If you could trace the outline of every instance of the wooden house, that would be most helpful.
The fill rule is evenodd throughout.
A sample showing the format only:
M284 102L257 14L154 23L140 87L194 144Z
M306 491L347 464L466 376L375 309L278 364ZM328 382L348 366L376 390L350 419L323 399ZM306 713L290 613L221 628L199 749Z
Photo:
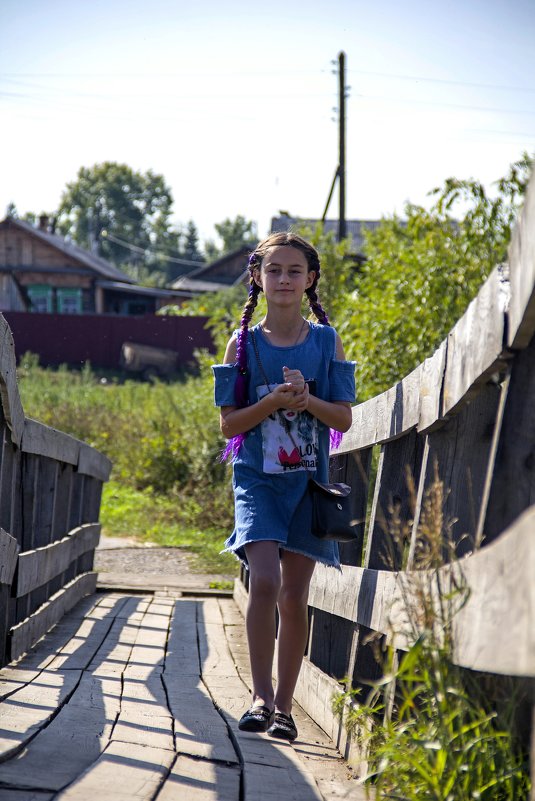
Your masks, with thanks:
M105 260L58 235L52 230L46 216L41 215L38 227L17 218L9 217L0 222L0 311L24 311L66 314L80 314L89 313L134 315L153 314L162 306L191 296L189 292L138 286L132 278Z
M175 280L171 285L172 290L198 295L210 292L217 292L239 284L248 280L248 259L253 247L244 246L208 264L204 264Z

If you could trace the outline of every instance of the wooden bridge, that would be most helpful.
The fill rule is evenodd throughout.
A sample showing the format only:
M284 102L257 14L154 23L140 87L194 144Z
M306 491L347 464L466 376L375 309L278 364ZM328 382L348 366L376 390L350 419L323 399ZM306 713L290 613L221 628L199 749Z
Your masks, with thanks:
M293 745L237 730L237 721L249 699L250 683L242 614L247 596L246 575L237 582L233 599L185 592L95 592L96 576L92 571L102 484L109 476L110 462L87 445L25 417L17 391L12 339L1 316L0 385L3 412L0 475L0 690L0 801L40 801L103 798L113 801L140 799L236 800L365 798L344 760L362 756L331 707L332 697L343 689L342 678L356 688L377 674L367 641L370 631L391 637L415 563L421 513L435 464L448 491L444 515L453 517L458 559L442 568L443 581L461 568L471 592L454 621L455 660L464 668L518 679L524 715L534 721L535 619L535 182L532 178L506 265L498 266L437 352L391 390L354 408L353 427L331 460L332 473L352 484L355 515L364 529L365 549L342 546L343 573L317 567L310 593L311 632L296 696L299 738ZM402 520L413 520L410 540L392 564L385 559L385 546L393 502ZM410 467L417 490L414 510L405 480L405 465ZM406 634L394 643L402 651L411 644Z

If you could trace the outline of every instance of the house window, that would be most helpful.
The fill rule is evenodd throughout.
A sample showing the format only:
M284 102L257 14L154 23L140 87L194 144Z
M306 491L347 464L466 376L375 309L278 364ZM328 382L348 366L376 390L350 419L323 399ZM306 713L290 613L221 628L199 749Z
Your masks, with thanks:
M53 288L47 285L30 285L28 288L28 295L30 299L32 312L45 313L51 313L53 310Z
M57 309L60 314L80 314L82 311L82 290L78 288L59 288L56 290L57 302Z

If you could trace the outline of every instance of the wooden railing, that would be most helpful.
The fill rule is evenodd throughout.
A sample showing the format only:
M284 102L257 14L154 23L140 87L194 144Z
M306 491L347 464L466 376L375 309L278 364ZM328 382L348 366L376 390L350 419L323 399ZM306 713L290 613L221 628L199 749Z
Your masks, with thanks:
M105 456L81 441L24 416L17 385L13 337L5 319L0 314L0 391L1 395L0 428L2 437L0 471L0 664L16 659L24 653L84 595L95 592L97 574L92 572L94 553L100 535L99 514L102 486L109 475L111 463Z
M372 631L390 635L393 611L410 583L423 500L433 479L435 466L447 492L444 517L457 519L452 528L458 560L442 568L444 579L461 568L469 589L469 600L455 618L455 662L472 670L524 678L524 704L533 704L535 666L535 181L533 177L509 252L508 264L497 267L436 352L393 388L353 408L353 423L340 448L330 456L333 480L345 480L352 486L355 517L365 533L365 549L341 545L342 573L318 564L313 578L309 600L311 627L307 651L295 698L350 757L354 747L331 708L332 694L339 693L344 676L356 687L378 676L378 667L367 639ZM413 520L403 569L386 558L393 506L408 525ZM245 609L247 576L243 571L234 594L239 605ZM414 479L416 492L411 495L406 478L407 468Z

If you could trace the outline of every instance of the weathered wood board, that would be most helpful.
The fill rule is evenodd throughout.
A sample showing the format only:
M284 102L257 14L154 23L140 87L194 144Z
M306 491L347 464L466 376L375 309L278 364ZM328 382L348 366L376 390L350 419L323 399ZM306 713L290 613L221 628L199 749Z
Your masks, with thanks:
M269 776L269 798L333 801L355 788L351 774L326 736L297 708L294 713L301 735L294 745L238 731L237 722L250 700L248 661L243 620L231 599L174 599L170 597L123 596L117 593L83 599L27 656L0 671L4 687L4 702L0 704L0 718L5 725L6 741L0 740L0 797L14 801L85 800L94 797L112 801L170 799L184 794L200 801L257 801L260 777Z

